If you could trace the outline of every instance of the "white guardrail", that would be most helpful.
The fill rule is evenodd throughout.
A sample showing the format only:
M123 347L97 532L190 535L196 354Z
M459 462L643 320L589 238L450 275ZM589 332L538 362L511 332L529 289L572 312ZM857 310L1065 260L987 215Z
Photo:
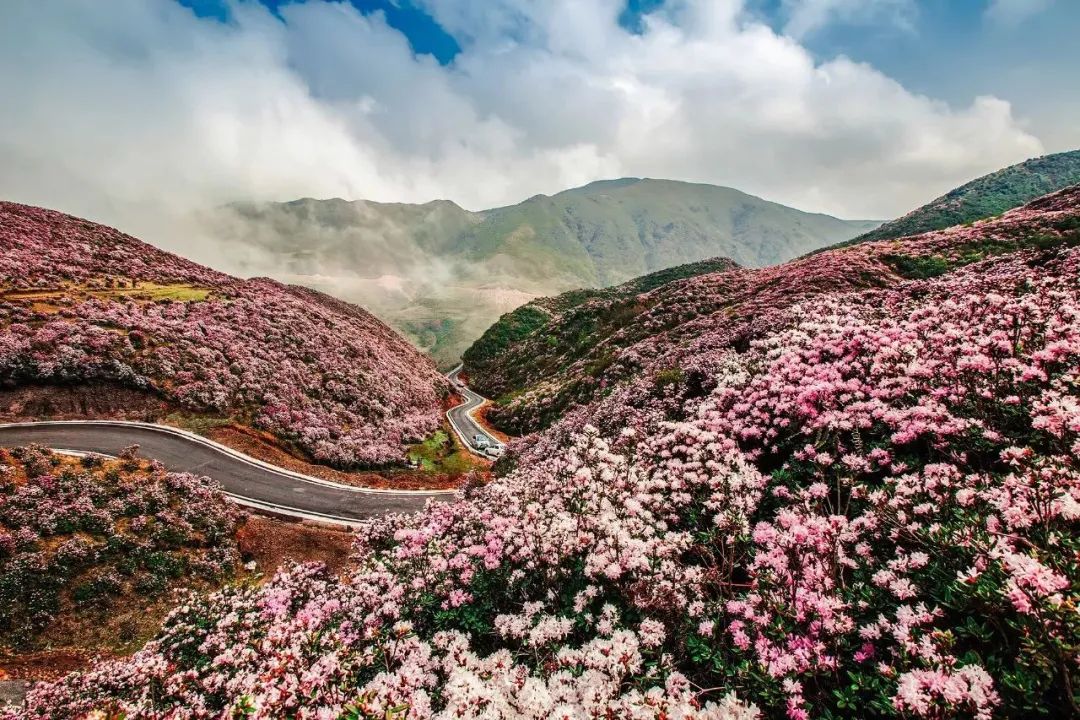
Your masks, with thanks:
M136 427L182 437L188 440L214 449L247 464L300 481L331 487L345 491L364 494L410 495L455 494L457 490L426 490L392 489L359 487L335 482L289 470L255 458L217 442L183 429L159 424L134 421L104 420L49 420L33 422L0 423L0 429L11 427L27 427L51 425L82 425L128 427Z
M356 529L363 526L363 522L355 519L312 511L304 511L294 508L257 500L232 493L222 489L222 494L226 496L236 504L265 512L274 513L305 520L309 520L346 526ZM115 456L95 451L82 451L60 448L49 448L56 453L79 458L91 456L115 460Z
M348 492L371 495L422 496L452 496L458 493L457 489L435 490L400 490L358 487L334 482L292 471L252 457L209 439L179 428L151 423L132 421L104 420L52 420L35 422L0 423L0 429L10 428L72 425L118 427L135 427L180 437L186 440L209 447L236 460L272 473L295 480L329 487ZM236 494L223 489L222 492L237 504L259 510L281 514L302 519L339 524L355 528L363 525L362 520L281 505ZM79 451L61 448L51 448L55 451L78 457L92 455L111 457L107 454L93 451Z

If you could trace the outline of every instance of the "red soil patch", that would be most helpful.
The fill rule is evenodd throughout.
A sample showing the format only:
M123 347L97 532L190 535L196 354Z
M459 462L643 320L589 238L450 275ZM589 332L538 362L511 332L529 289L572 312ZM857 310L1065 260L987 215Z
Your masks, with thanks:
M105 382L69 385L32 384L0 389L0 420L77 419L92 418L149 421L157 421L173 410L168 402L154 393Z
M305 522L250 516L238 530L236 537L239 549L244 560L254 560L258 571L268 578L283 564L290 561L307 562L321 562L339 574L348 568L354 532Z
M487 401L477 409L473 414L474 417L483 428L490 434L494 436L502 442L507 443L511 442L513 438L493 426L487 417L489 410L495 405L491 402Z
M58 679L70 672L87 668L97 659L111 657L110 653L79 648L48 650L11 656L0 653L0 680L29 680L33 681Z

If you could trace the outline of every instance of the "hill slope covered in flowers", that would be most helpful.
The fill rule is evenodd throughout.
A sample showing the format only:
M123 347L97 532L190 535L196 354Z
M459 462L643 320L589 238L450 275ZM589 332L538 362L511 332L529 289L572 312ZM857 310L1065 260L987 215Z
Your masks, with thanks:
M616 286L606 288L572 290L553 297L539 298L503 315L463 355L462 360L475 388L486 395L499 396L511 389L524 386L559 370L570 358L589 351L599 337L630 324L650 306L641 300L646 292L680 279L731 269L738 266L727 258L716 258L677 266L645 275ZM521 362L521 357L513 352L521 341L539 336L549 351L532 357L532 362ZM659 298L658 292L649 297Z
M939 229L992 217L1024 204L1040 196L1080 183L1080 149L1030 159L975 179L916 209L899 218L888 222L841 245L854 244L865 241L890 239Z
M180 607L140 654L33 690L18 717L81 717L92 711L168 717L539 718L1015 718L1076 716L1080 684L1080 539L1080 241L1080 189L1040 199L994 223L830 252L772 271L732 270L676 283L649 313L660 329L652 347L629 349L620 362L638 365L583 406L570 409L547 430L515 444L499 479L449 504L375 522L357 544L357 572L342 582L313 566L288 569L262 588L229 591ZM712 314L688 316L705 298L716 302Z
M273 432L319 461L344 467L380 465L403 460L403 444L420 439L437 428L443 380L428 359L366 311L313 291L262 279L240 280L192 263L107 227L48 210L0 202L0 380L7 386L109 382L147 390L186 410L242 420Z

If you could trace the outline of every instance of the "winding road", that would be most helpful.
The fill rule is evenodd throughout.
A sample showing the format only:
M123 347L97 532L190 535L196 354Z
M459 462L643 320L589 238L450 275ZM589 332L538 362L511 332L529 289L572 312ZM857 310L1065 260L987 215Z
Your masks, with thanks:
M59 450L117 456L128 445L139 444L141 456L160 460L169 470L210 476L222 485L227 495L240 504L255 510L344 525L357 525L363 520L391 513L409 513L421 510L429 499L449 499L455 491L400 491L358 488L330 482L279 468L197 435L172 427L144 423L102 420L98 421L53 421L0 424L0 446L12 447L34 443ZM489 437L493 446L501 447L502 443L492 437L471 418L470 412L484 402L484 398L465 387L457 377L458 367L448 375L457 390L467 401L447 412L449 422L470 450L480 453L471 440L476 433Z
M116 455L127 446L138 443L140 456L160 460L169 470L210 476L221 484L228 495L239 503L256 509L309 519L351 525L368 518L395 512L413 512L422 508L428 498L447 497L448 492L386 491L357 488L329 482L278 468L197 436L164 426L110 421L56 421L35 423L0 425L0 445L9 447L33 443L60 450Z
M464 445L473 453L487 457L492 456L481 448L477 448L474 438L479 435L485 438L490 448L496 449L496 453L500 453L504 447L504 443L486 430L475 419L472 412L481 406L487 399L467 387L459 377L463 366L459 365L447 374L457 393L463 396L464 402L450 409L447 413L448 420Z

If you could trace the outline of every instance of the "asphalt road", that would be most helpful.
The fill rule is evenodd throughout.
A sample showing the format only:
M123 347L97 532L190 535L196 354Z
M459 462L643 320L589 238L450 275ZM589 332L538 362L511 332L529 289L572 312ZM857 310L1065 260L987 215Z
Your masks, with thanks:
M463 367L459 366L447 374L457 392L465 399L463 403L449 410L447 414L452 426L463 443L473 452L481 455L485 455L484 451L476 447L474 436L480 435L488 440L490 447L501 449L505 446L502 442L488 432L472 417L471 412L482 405L487 399L468 388L458 377Z
M421 509L428 498L448 498L446 493L407 493L372 491L323 483L278 471L269 466L255 464L193 439L140 425L117 425L105 423L44 422L25 426L0 425L0 446L18 446L33 443L57 449L117 455L122 449L132 444L139 444L141 456L160 460L169 470L209 476L219 482L227 492L241 503L266 510L321 520L349 523L389 513L409 513Z

